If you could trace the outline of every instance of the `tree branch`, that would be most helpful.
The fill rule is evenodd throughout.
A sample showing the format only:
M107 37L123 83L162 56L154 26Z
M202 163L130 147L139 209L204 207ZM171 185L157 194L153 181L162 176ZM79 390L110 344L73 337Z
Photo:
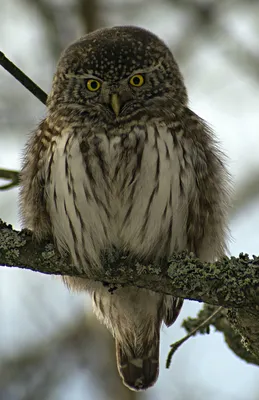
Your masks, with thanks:
M0 186L0 191L8 190L16 186L18 186L19 182L19 173L18 171L2 169L0 167L0 179L8 180L12 181L2 186Z
M0 66L1 64L6 71L7 71L16 79L27 89L44 104L46 104L47 98L47 94L37 85L22 71L4 55L4 53L0 51Z
M259 365L259 359L252 353L245 348L247 347L241 344L241 337L239 332L231 325L230 321L233 310L223 309L220 314L217 315L210 324L210 325L214 326L217 331L223 333L225 341L231 350L240 358L244 360L248 363ZM182 325L186 330L189 333L197 327L205 320L214 312L216 307L211 305L205 304L201 311L200 311L195 319L190 317L183 321ZM206 334L211 332L208 326L199 330L199 334Z
M117 251L102 255L104 271L90 278L116 285L129 285L152 290L157 292L174 295L178 297L205 302L212 305L230 308L242 308L259 306L259 257L249 259L247 255L242 255L238 258L232 257L213 263L204 263L190 254L183 253L175 254L166 265L142 265L135 259ZM23 268L47 274L75 276L89 278L80 268L72 265L68 260L63 258L56 252L53 244L49 242L36 243L30 231L24 229L20 232L13 230L11 226L6 224L0 220L0 265L5 266Z
M102 255L104 270L91 277L86 275L79 267L74 266L66 259L60 257L52 243L46 242L36 243L30 231L24 229L20 232L13 230L11 226L6 224L0 220L0 265L5 266L22 268L46 274L77 276L84 278L89 278L103 282L111 292L118 286L133 286L192 300L200 301L216 306L221 306L230 309L226 317L229 323L242 337L247 350L253 354L250 361L258 365L259 358L259 257L250 258L246 255L240 254L239 258L233 257L224 259L214 263L203 263L191 254L183 253L173 255L169 261L159 265L142 265L135 259L117 251L113 251ZM239 356L247 361L240 350Z

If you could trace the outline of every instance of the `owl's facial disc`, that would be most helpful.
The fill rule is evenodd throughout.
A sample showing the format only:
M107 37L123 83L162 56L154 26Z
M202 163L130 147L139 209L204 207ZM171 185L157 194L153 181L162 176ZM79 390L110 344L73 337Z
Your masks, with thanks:
M126 106L131 102L133 102L136 97L136 93L132 92L132 88L141 88L144 84L145 80L143 74L137 73L124 80L118 84L117 83L118 88L114 93L111 89L111 93L109 95L109 105L117 117L119 117L121 110L122 112L124 106Z
M142 90L145 83L146 77L151 70L146 69L145 74L141 71L137 71L134 73L123 79L118 80L114 79L104 80L100 75L92 75L91 73L81 74L66 74L67 78L73 79L74 84L77 83L81 89L81 94L80 98L85 98L85 105L92 108L97 107L104 107L108 114L112 113L114 119L114 113L117 119L127 108L127 110L135 104L134 109L136 109L136 104L143 106L144 99ZM153 72L158 67L154 67L152 70Z

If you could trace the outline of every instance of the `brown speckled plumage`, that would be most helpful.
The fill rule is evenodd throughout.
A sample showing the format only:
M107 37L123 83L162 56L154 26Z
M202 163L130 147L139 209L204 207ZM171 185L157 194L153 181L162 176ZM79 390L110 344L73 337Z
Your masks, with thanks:
M138 257L143 263L168 258L173 251L189 250L205 261L211 261L222 256L226 250L227 216L229 197L229 178L224 166L224 158L206 124L188 108L187 92L177 65L171 53L164 43L148 31L134 27L116 27L97 31L85 36L66 49L59 62L48 101L48 114L29 141L26 149L21 177L21 213L24 225L34 231L37 238L52 236L60 252L67 252L78 269L90 275L102 267L100 257L101 253L115 247ZM138 288L119 288L112 295L101 283L77 278L66 278L66 282L72 289L88 291L92 297L94 310L98 318L105 323L115 337L118 368L125 384L132 389L141 390L153 385L157 378L159 366L159 336L162 321L169 327L175 320L181 308L182 300ZM134 87L128 82L135 73L145 77L142 87ZM92 92L86 87L89 79L100 81L100 89ZM119 109L112 101L114 94L119 104Z

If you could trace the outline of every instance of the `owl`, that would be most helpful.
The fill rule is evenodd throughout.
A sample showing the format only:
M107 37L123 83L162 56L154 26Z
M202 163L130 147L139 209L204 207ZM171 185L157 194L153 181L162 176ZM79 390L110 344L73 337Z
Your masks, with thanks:
M61 55L47 102L47 115L29 140L25 152L21 178L20 202L23 225L32 230L37 239L52 238L60 253L68 255L79 272L84 273L89 278L65 277L65 282L72 290L89 292L95 314L114 335L118 369L124 384L132 390L144 390L153 385L158 377L160 331L162 323L171 326L179 314L183 301L175 297L135 287L120 287L111 294L103 284L94 280L94 276L105 268L101 261L103 252L118 250L133 256L143 263L155 263L183 250L192 252L203 261L212 261L222 256L226 250L227 217L229 200L229 177L225 167L225 160L212 133L204 121L188 108L188 96L182 76L171 52L161 40L149 31L129 25L97 30L84 36L69 46Z

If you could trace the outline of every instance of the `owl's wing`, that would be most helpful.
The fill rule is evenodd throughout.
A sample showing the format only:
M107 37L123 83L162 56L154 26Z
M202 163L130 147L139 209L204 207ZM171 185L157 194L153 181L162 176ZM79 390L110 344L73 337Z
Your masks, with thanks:
M164 295L163 298L163 320L167 327L171 326L176 320L179 315L180 312L184 301L183 299L174 297L169 295Z
M203 261L213 261L218 258L223 256L227 250L226 242L228 237L228 231L227 224L231 190L230 176L226 168L226 157L219 148L214 135L206 123L193 112L188 109L186 110L184 131L186 143L188 142L187 151L189 150L190 167L194 176L193 187L190 187L189 195L189 203L187 215L187 240L188 250L193 252Z
M20 175L20 191L19 195L20 213L23 226L33 231L36 237L40 239L49 236L51 233L49 216L47 212L44 193L45 187L45 181L44 170L42 166L42 158L49 144L45 137L47 127L44 119L26 145L22 169Z
M188 181L193 183L187 188L188 204L186 220L187 250L193 252L203 261L212 261L224 255L227 250L226 241L228 236L227 221L227 215L229 206L231 189L230 178L225 166L225 156L220 150L212 132L203 120L187 108L182 124L184 134L182 143L177 144L182 146L183 154L185 158L185 173L194 178ZM163 320L167 326L171 326L178 316L184 300L170 296L163 296Z

